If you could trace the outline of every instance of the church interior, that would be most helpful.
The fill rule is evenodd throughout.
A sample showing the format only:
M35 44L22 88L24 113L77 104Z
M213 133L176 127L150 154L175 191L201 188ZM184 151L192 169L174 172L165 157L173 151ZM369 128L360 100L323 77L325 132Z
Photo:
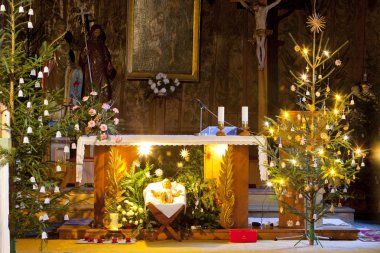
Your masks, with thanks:
M192 252L320 252L328 249L343 252L377 252L380 248L380 91L376 80L380 79L380 2L375 0L113 0L0 0L0 253L15 252Z

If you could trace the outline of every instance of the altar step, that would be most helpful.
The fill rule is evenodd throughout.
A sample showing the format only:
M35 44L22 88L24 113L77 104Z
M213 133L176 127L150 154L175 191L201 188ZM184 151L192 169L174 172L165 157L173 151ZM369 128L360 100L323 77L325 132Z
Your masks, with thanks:
M249 189L248 202L248 218L278 218L279 209L277 200L274 193L272 189L266 189L255 188ZM349 224L353 224L354 220L354 216L355 210L349 207L340 207L342 208L334 207L334 213L328 213L323 217L333 219L340 219Z
M82 190L77 192L73 192L71 193L69 198L71 203L73 203L69 210L69 215L71 219L83 219L94 218L94 195L93 188L85 188Z

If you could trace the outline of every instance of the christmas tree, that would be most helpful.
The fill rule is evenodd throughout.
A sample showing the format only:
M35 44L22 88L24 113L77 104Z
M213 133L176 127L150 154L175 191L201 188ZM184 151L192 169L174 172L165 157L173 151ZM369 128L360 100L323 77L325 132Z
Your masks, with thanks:
M49 218L53 217L57 220L68 220L67 211L69 204L67 192L60 191L58 176L61 169L60 165L50 161L49 152L49 145L52 137L62 137L65 127L59 120L53 120L52 115L62 109L58 102L62 92L47 90L43 84L49 73L49 68L45 65L53 56L56 40L49 45L44 41L38 52L30 53L28 38L28 29L33 29L32 18L34 14L31 0L8 0L1 3L0 10L1 26L0 49L0 101L10 112L10 127L12 147L11 151L2 150L2 154L8 153L10 168L10 211L9 224L11 239L11 252L15 251L15 238L25 236L27 232L33 231L42 239L47 239L47 230L49 226ZM66 156L70 151L69 143L63 148Z
M305 61L306 69L300 72L289 71L294 81L290 88L296 95L296 104L300 107L299 111L282 111L276 120L267 119L265 131L273 145L269 148L268 185L273 187L280 201L280 212L291 212L305 219L308 228L306 236L311 246L318 239L315 235L315 222L322 218L325 213L334 211L334 206L340 206L342 200L347 194L347 188L355 180L355 176L364 164L365 153L359 148L350 143L350 131L347 119L353 100L346 102L349 97L333 92L330 86L330 78L332 74L342 63L340 59L336 58L337 54L348 42L345 43L332 53L328 48L328 40L324 40L322 31L326 25L325 18L316 13L314 1L313 14L308 17L307 24L312 34L311 48L300 44L291 36L296 54ZM281 201L286 193L293 194L295 203L303 198L305 202L305 210L298 210L291 204Z

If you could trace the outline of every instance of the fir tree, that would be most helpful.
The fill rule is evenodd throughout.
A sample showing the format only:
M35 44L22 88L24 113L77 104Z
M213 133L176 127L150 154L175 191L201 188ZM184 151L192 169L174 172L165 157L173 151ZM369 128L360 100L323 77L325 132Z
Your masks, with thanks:
M308 232L307 237L311 246L318 239L315 235L315 222L323 217L325 213L334 211L334 206L341 206L341 201L347 194L347 188L355 180L355 176L363 165L365 155L361 149L350 143L350 131L347 120L350 105L354 104L353 100L347 102L348 97L332 91L329 82L329 77L342 63L340 59L336 58L337 52L349 42L344 43L335 52L330 52L328 48L328 40L324 40L322 30L326 27L325 18L317 14L314 7L314 14L308 18L307 23L312 33L312 42L311 47L299 44L290 34L290 36L295 45L293 50L305 61L306 69L298 73L290 70L294 82L290 88L296 95L296 103L301 110L293 112L284 111L274 120L268 119L265 130L271 141L276 143L269 148L268 185L273 187L280 201L280 211L286 211L294 213L305 219L308 225ZM295 192L295 200L305 199L305 211L299 211L292 206L281 201L282 197L288 191ZM322 200L316 200L321 196Z
M64 128L63 124L59 122L52 123L52 115L62 109L58 102L61 95L61 91L47 90L43 85L43 78L47 77L49 70L44 64L52 58L55 48L55 41L49 45L45 41L41 46L38 52L31 54L29 52L27 36L27 30L34 28L30 18L34 15L30 0L6 0L1 7L0 17L2 22L0 42L0 55L1 59L0 70L0 101L8 108L11 118L11 126L10 124L12 148L10 163L10 216L9 220L12 245L12 253L15 249L15 239L24 235L28 232L35 231L43 239L47 239L47 229L49 225L49 217L62 220L68 208L68 194L59 190L57 173L60 169L48 156L49 145L52 137L61 135L60 129ZM68 145L64 152L69 152Z

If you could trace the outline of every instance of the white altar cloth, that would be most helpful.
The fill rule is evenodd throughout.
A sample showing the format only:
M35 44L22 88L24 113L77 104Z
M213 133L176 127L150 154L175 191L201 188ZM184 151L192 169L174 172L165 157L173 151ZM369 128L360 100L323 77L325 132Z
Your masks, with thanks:
M177 182L172 183L172 190L175 192L180 190L181 192L180 196L176 197L174 197L174 202L172 203L162 204L159 199L153 196L151 190L154 190L158 192L163 191L162 182L155 182L157 183L152 183L147 186L144 190L143 193L145 204L151 203L167 217L169 218L172 217L184 204L186 207L186 191L184 186L180 184L175 183Z
M120 135L116 136L112 136L107 140L102 140L104 141L97 140L96 136L81 136L78 140L77 144L76 165L76 182L82 182L83 164L85 149L85 145L116 146L135 146L143 144L150 144L154 146L174 146L197 145L219 144L236 145L258 145L258 149L259 165L261 180L267 180L267 155L266 151L267 147L267 142L265 137L261 136L205 136L183 135Z

